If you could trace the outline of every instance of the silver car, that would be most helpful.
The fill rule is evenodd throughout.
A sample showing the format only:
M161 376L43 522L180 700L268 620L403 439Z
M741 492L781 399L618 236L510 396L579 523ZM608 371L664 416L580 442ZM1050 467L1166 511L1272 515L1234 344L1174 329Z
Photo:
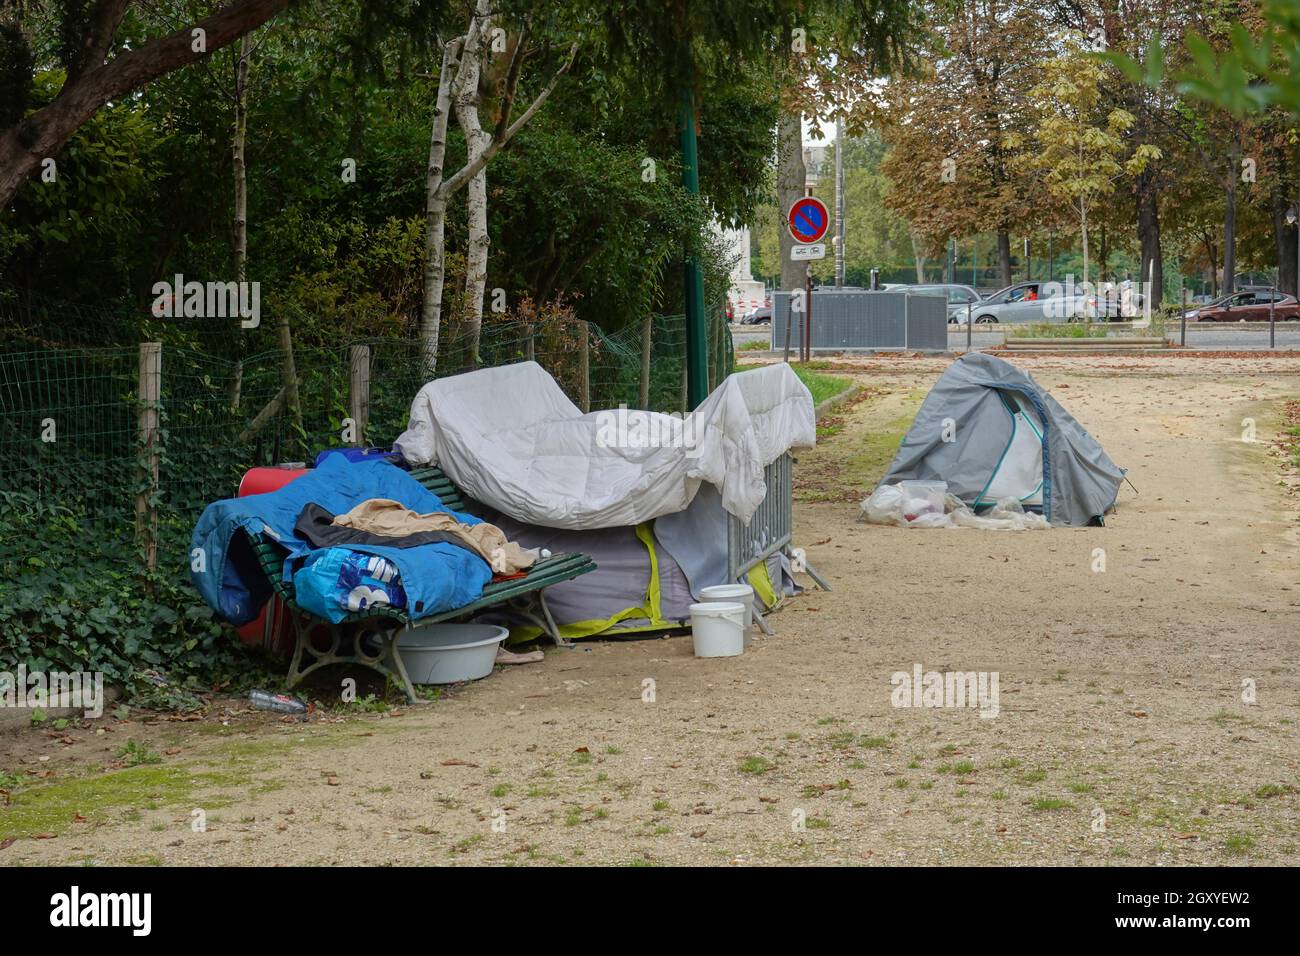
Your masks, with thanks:
M967 284L923 284L903 287L908 293L927 295L944 295L947 300L948 323L953 323L964 320L957 317L958 313L964 317L969 306L977 307L982 300L977 290Z
M973 305L970 312L976 324L998 323L1009 324L1074 322L1098 317L1097 298L1085 289L1080 291L1072 285L1055 282L1031 281L1009 286ZM956 315L955 320L963 325L967 320L967 310L963 308Z

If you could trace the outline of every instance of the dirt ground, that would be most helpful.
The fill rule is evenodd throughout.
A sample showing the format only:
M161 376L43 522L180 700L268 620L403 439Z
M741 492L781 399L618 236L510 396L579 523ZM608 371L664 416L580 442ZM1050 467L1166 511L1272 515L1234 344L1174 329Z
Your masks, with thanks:
M0 737L0 768L14 796L0 811L0 863L273 864L1156 864L1295 864L1300 843L1300 561L1297 485L1275 444L1283 401L1300 397L1300 360L1292 359L1015 355L1130 473L1108 527L1016 533L881 528L857 522L858 507L946 359L884 358L829 363L864 388L863 398L832 413L819 448L798 458L797 542L835 590L805 592L769 618L774 631L737 659L695 660L688 637L583 644L549 652L544 663L506 669L422 707L285 722L235 705L200 722L107 719L58 731L35 729ZM973 709L892 707L890 676L920 663L924 670L997 672L1001 712L989 720ZM1243 419L1254 419L1256 442L1243 441Z

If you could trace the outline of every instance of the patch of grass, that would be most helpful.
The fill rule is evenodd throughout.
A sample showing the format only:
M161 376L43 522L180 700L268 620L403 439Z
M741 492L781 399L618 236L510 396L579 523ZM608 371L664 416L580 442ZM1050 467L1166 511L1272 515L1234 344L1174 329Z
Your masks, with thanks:
M832 716L827 716L819 719L816 722L818 726L827 726L836 723L838 719Z
M891 785L896 789L905 789L909 787L909 781L905 778L900 777L895 779Z
M864 736L858 739L858 745L866 749L878 749L887 747L889 744L889 738L881 736Z
M498 798L507 796L512 791L512 786L507 783L501 783L492 787L489 791L490 796Z
M1046 779L1047 775L1046 771L1040 767L1025 772L1016 777L1016 782L1023 785L1028 785L1041 782Z
M624 752L616 746L611 745L606 747L605 752L608 755L620 755Z
M953 772L959 775L966 775L975 772L975 764L971 761L959 761L953 768Z
M1068 784L1068 789L1072 792L1078 794L1085 794L1094 791L1094 785L1090 783L1081 781Z
M576 826L582 822L581 811L575 807L566 812L564 825L569 827Z
M454 845L451 852L456 853L463 853L467 852L476 845L484 840L483 834L476 834L465 838L458 842Z
M739 770L744 773L759 774L767 772L775 768L775 764L766 758L761 756L751 756L742 761L739 766Z
M196 801L196 795L209 788L235 785L244 782L242 775L196 772L191 767L143 765L102 775L63 780L29 788L12 795L10 804L0 815L0 839L26 837L36 833L63 833L79 814L91 823L108 820L121 811L151 802L167 807L203 805L206 810L229 804L227 799L211 796Z
M1224 850L1228 855L1235 856L1243 856L1250 852L1253 848L1255 844L1254 838L1246 834L1234 834L1225 838L1224 845Z
M662 812L670 809L670 805L668 801L660 799L653 801L652 809L657 812Z
M1008 795L1004 790L999 789L994 791L990 794L990 798L996 800L1002 800L1007 799Z
M1047 811L1072 808L1074 805L1068 801L1059 798L1051 797L1041 797L1033 799L1030 804L1031 808L1037 811Z
M1022 761L1017 758L1004 758L999 763L998 768L1006 770L1014 769L1022 765Z
M1254 792L1255 798L1264 799L1282 796L1290 792L1289 788L1280 785L1272 784L1268 784L1258 787Z
M825 818L819 817L808 817L805 822L805 826L809 829L830 829L832 825L831 821Z
M143 744L133 740L128 740L126 744L117 748L114 753L117 758L125 763L126 767L132 767L151 764L157 764L162 762L162 756L153 750L147 743Z

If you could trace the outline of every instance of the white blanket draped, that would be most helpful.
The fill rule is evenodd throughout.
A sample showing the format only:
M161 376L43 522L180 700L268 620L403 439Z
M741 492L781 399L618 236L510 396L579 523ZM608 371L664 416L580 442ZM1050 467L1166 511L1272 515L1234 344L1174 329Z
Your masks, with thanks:
M528 362L475 371L430 382L418 392L412 406L409 427L395 442L412 466L436 464L471 497L522 521L556 528L589 529L632 525L687 508L703 481L718 487L725 510L748 522L765 495L764 467L789 450L815 444L815 418L811 394L788 365L781 364L729 375L696 411L684 417L623 409L582 413L541 366Z

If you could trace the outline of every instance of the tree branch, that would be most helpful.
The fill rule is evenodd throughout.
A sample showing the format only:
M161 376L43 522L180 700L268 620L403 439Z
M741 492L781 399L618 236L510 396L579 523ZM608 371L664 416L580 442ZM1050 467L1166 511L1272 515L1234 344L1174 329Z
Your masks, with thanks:
M15 126L0 132L0 208L7 205L23 181L44 159L58 152L78 129L106 103L165 74L202 59L258 27L287 7L292 0L235 0L192 26L149 41L137 48L119 53L106 63L97 63L65 86L50 104L37 111ZM102 34L115 10L126 5L130 0L107 0L99 9L96 27ZM202 52L194 51L192 30L203 29L206 45ZM84 48L89 50L103 39L89 40Z
M575 42L571 47L569 55L565 62L556 72L545 87L517 120L509 126L501 139L495 139L475 158L467 163L461 170L445 181L440 188L448 196L463 188L513 137L536 113L550 96L559 80L572 67L579 45Z

